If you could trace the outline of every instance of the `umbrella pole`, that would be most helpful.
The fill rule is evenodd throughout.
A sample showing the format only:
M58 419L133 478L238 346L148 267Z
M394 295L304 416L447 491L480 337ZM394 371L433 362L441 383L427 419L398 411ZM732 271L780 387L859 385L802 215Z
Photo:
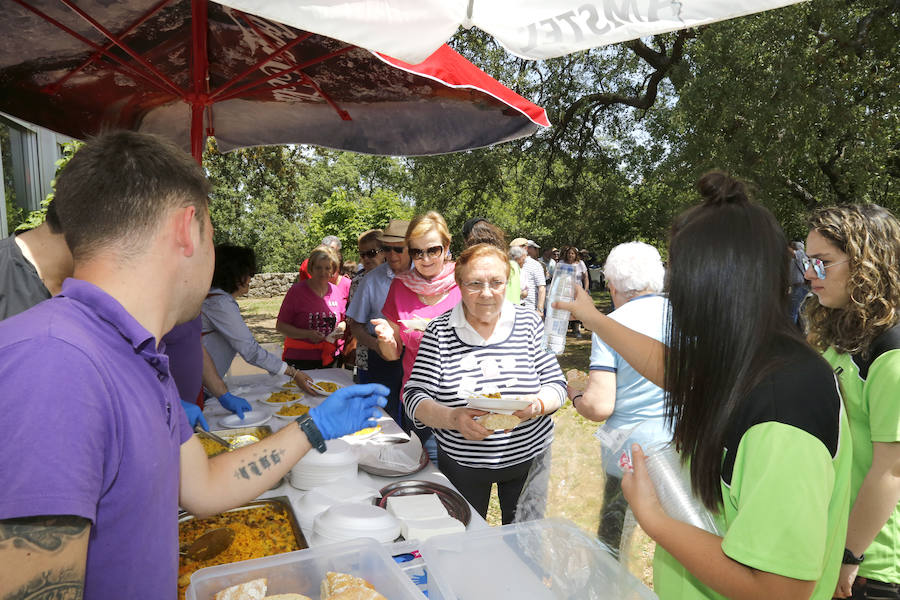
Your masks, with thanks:
M191 153L197 162L201 162L205 143L203 120L208 97L207 83L208 77L207 32L207 0L191 0L192 14L193 63L192 67L193 91L190 98L191 110Z

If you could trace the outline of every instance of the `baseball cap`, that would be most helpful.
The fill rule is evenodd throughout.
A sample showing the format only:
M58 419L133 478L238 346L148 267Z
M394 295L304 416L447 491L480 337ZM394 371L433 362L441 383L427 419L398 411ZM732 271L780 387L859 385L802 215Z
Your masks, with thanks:
M540 248L540 247L537 243L532 240L527 240L526 245L530 247L536 248Z
M389 221L389 223L378 238L382 242L389 242L393 243L405 241L405 235L411 221L405 220L394 219Z
M509 245L512 246L525 246L528 244L528 240L524 238L519 237L512 240Z

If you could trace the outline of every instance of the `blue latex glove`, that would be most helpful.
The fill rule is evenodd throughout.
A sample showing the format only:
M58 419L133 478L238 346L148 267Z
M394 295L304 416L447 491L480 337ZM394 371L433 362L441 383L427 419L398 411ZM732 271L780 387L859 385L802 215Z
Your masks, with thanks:
M201 408L196 404L180 400L185 412L191 428L195 428L198 423L201 425L204 430L209 431L209 427L204 417Z
M219 397L218 400L221 405L233 413L238 415L240 419L244 419L244 412L248 412L252 410L250 404L245 399L236 396L227 391L226 393Z
M313 408L308 413L326 441L357 432L362 429L375 426L377 418L381 416L381 412L376 407L385 407L390 390L386 386L379 384L366 384L364 385L355 385L342 388L329 395L320 405Z

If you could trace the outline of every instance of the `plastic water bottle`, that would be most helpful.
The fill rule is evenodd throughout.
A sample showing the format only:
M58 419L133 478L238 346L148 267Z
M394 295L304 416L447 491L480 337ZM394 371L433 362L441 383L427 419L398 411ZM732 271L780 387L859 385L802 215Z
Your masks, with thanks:
M544 335L542 347L548 351L558 355L564 351L566 335L568 329L570 313L568 310L553 308L553 302L562 301L570 302L575 299L576 283L574 265L561 262L557 263L547 299L547 310Z

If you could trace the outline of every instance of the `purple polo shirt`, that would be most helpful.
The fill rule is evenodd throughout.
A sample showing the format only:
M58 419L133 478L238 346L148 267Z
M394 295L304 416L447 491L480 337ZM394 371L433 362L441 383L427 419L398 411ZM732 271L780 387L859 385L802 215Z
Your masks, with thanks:
M177 524L180 445L192 436L168 368L168 358L157 351L154 338L115 300L95 285L75 279L66 279L60 295L0 323L0 409L6 434L0 437L0 483L0 519L46 515L77 515L91 520L84 598L89 599L123 598L155 600L175 597L177 588Z
M191 403L195 403L202 387L203 356L202 349L202 326L200 314L196 318L183 324L177 325L162 337L162 348L169 360L169 369L177 387L180 399Z

